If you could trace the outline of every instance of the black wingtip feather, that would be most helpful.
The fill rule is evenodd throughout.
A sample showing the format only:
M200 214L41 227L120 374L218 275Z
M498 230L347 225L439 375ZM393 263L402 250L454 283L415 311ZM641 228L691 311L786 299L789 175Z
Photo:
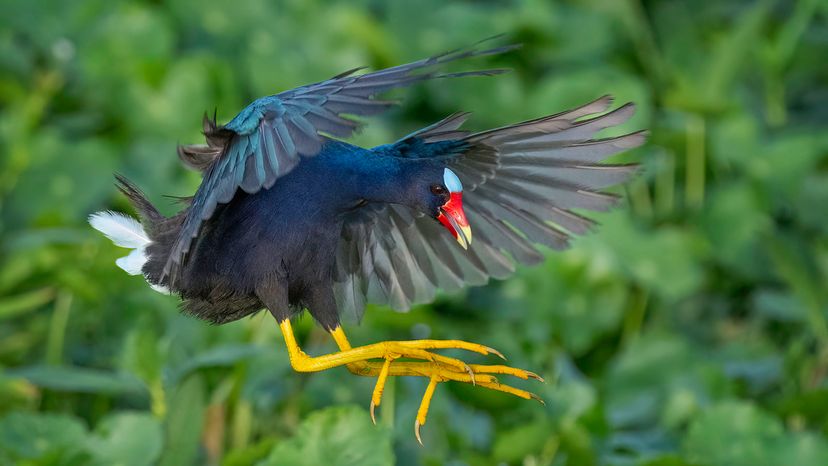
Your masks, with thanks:
M151 228L154 225L165 218L148 200L143 192L135 185L123 175L116 173L114 176L116 180L116 188L125 195L136 210L145 226Z
M338 74L330 78L330 80L338 79L347 77L367 68L367 66L360 66L345 71Z
M497 68L495 69L490 69L469 71L463 72L447 73L434 75L433 78L458 78L462 77L483 76L494 76L506 73L511 71L511 69L505 68Z

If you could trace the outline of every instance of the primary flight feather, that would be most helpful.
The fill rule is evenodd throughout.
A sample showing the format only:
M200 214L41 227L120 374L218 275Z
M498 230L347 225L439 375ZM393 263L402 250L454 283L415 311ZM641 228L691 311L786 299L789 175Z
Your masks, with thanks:
M587 233L595 225L582 211L608 210L619 198L602 190L625 181L636 171L636 165L603 163L606 158L645 143L644 131L603 139L597 133L626 122L635 111L631 103L608 112L613 100L607 96L568 111L477 133L461 128L470 114L459 112L390 144L367 149L344 142L360 125L347 115L368 116L384 112L393 102L376 98L383 92L431 79L499 74L499 69L444 74L442 65L457 60L507 52L515 46L481 49L476 46L359 76L354 69L325 81L255 100L224 126L204 117L206 144L179 147L179 157L187 166L202 171L203 181L180 214L163 217L137 188L121 176L118 185L136 207L142 224L112 213L94 214L89 221L118 245L136 249L119 263L126 271L140 271L153 287L180 295L186 312L215 323L225 323L267 308L277 320L284 335L294 369L311 372L344 365L355 374L379 378L371 402L372 416L388 376L408 375L429 377L430 384L415 423L417 435L424 422L435 384L449 380L468 382L530 399L535 395L500 383L493 374L540 378L533 373L504 366L474 366L433 353L435 349L460 348L485 354L499 353L485 346L459 341L422 340L351 347L339 323L342 312L360 314L369 301L406 311L412 304L432 300L437 289L451 290L509 276L517 263L534 264L544 259L537 245L565 249L572 235ZM301 351L293 335L290 318L305 309L332 335L341 352L312 358ZM400 357L418 361L396 362Z

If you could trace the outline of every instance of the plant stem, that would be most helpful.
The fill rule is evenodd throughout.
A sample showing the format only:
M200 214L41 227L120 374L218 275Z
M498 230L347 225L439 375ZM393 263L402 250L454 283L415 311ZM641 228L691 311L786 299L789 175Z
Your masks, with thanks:
M72 294L65 291L60 291L56 297L54 311L50 321L46 352L46 363L52 365L60 365L62 358L65 334L72 302Z
M666 216L672 214L675 206L675 156L672 152L666 151L661 154L658 160L660 161L655 181L655 207L656 213L660 216Z
M705 144L706 134L705 120L703 116L696 114L689 114L687 121L686 166L686 175L685 200L687 208L694 210L698 209L703 205L705 192Z
M628 309L626 313L622 332L621 347L627 347L638 338L645 318L647 305L649 300L649 295L647 291L637 288L633 288Z
M383 393L380 424L392 430L394 426L395 416L396 384L397 377L389 377L386 382L385 389Z

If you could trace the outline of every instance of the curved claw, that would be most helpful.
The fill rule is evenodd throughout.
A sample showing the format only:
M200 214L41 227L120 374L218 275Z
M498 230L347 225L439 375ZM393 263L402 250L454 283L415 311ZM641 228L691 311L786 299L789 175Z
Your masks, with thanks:
M490 347L486 347L487 351L499 357L503 360L506 361L507 359L502 353Z
M526 371L527 375L531 378L532 378L541 382L545 382L545 380L539 375L535 373L530 371Z
M375 412L375 404L373 400L373 398L370 403L369 409L370 413L371 419L374 425L376 425Z
M545 402L537 395L533 393L529 393L530 397L535 400L542 404L544 406L545 406Z
M415 422L415 435L421 446L423 445L420 434L420 426L426 422L427 415L432 398L437 385L441 380L440 376L435 375L430 378L429 383L422 398L420 406L418 410Z
M467 364L465 368L471 380L472 385L475 386L476 386L475 374L471 367L468 365Z

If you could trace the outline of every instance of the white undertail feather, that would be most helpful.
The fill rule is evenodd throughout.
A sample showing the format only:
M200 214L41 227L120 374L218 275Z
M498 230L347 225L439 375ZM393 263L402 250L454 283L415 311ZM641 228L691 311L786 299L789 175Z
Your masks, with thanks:
M136 219L120 213L111 211L104 211L90 215L89 222L92 227L101 232L111 240L115 245L133 249L146 247L151 241L141 225Z
M131 253L116 260L116 265L131 275L141 275L143 266L147 262L146 247L152 242L141 225L136 219L120 213L111 211L96 212L89 216L88 220L91 226L102 233L116 245L122 247L133 249ZM150 284L153 289L162 293L168 293L167 289L161 286Z

